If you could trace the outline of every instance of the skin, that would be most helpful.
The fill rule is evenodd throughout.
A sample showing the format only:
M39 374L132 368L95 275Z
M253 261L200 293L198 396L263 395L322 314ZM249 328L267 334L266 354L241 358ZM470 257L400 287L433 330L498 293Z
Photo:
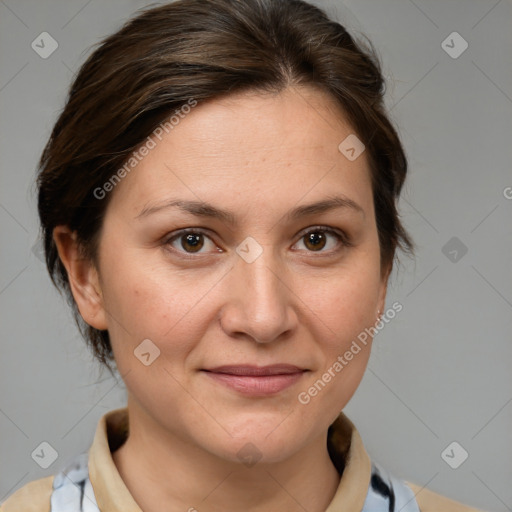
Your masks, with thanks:
M378 310L383 312L389 269L381 273L380 254L368 165L365 153L352 162L339 153L338 144L353 132L336 103L324 92L305 86L287 89L278 94L244 93L198 104L113 190L99 241L98 266L78 257L76 239L66 226L55 227L54 236L61 258L68 271L75 300L85 321L99 329L108 329L116 362L127 388L131 436L112 456L131 494L145 512L168 510L293 510L324 511L339 485L339 477L326 449L327 430L357 389L368 363L371 342L305 406L297 400L348 348L360 332L375 324ZM291 387L269 396L247 397L214 381L199 370L236 362L261 366L286 362L309 370ZM232 212L239 225L230 225L224 220L196 216L173 207L137 218L141 211L171 198L204 201ZM284 216L293 208L335 196L346 197L358 204L363 211L345 207L290 220ZM330 233L317 247L307 242L306 233L317 232L317 225L343 231L352 243L348 247ZM133 353L143 339L151 339L161 354L147 367ZM250 235L264 251L251 264L238 255L235 249ZM206 231L198 254L184 236L169 241L179 229L200 228ZM250 441L262 458L251 468L242 464L236 453Z

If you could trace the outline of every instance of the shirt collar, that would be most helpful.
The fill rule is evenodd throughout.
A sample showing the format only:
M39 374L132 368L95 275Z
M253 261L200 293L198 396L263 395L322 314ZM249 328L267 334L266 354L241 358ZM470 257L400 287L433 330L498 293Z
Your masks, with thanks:
M89 474L99 509L111 512L142 512L122 480L112 457L112 452L124 443L128 435L128 409L125 407L108 412L99 421L93 442L89 450ZM344 413L341 413L329 428L328 435L328 448L331 459L342 476L336 492L325 512L353 512L362 510L367 493L371 474L371 462L357 429Z

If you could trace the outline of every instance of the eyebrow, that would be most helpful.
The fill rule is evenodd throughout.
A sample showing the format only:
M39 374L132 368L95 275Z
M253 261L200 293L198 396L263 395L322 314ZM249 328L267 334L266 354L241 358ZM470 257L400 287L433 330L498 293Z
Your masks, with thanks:
M176 208L199 217L211 218L215 218L232 225L237 225L236 216L232 211L219 208L203 201L199 201L176 199L171 199L154 205L146 205L136 217L136 219L141 219L160 211L172 208ZM344 209L365 215L364 209L357 203L349 198L342 196L332 196L320 201L299 206L287 213L284 217L289 220L297 220L307 216L324 213L336 209Z

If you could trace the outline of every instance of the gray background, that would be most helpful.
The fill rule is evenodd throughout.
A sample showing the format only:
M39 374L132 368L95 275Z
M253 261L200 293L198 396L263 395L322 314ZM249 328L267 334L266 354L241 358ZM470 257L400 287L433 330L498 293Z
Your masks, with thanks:
M368 370L359 389L345 411L358 428L371 456L398 476L477 507L498 511L512 510L512 376L510 370L512 351L511 198L512 124L512 4L505 0L355 0L318 2L356 34L367 34L378 48L389 83L387 103L400 130L410 161L410 174L401 203L402 217L418 246L417 259L402 258L402 267L392 276L387 303L402 302L404 309L376 338ZM90 446L97 422L105 412L125 404L124 388L95 365L80 339L64 301L53 288L34 247L38 228L33 182L37 160L59 112L74 72L89 53L88 47L119 27L135 10L147 4L142 1L82 1L0 0L0 163L1 173L0 206L1 245L0 306L1 325L0 392L0 501L27 482L54 473L69 457ZM46 470L39 468L30 454L44 440L57 450L60 458ZM449 468L440 454L453 440L469 452L469 458L457 469ZM44 60L31 47L31 42L44 30L58 41L58 50ZM454 60L440 45L455 30L468 42L468 49ZM441 250L453 236L458 237L457 261L450 261L452 247ZM461 244L468 248L461 258Z

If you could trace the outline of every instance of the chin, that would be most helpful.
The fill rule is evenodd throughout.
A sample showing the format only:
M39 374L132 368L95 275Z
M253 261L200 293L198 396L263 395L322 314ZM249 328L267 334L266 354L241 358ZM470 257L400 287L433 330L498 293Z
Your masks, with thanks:
M213 446L208 447L209 451L213 453L220 458L230 462L243 465L247 467L251 467L256 464L275 464L286 460L300 449L300 444L294 439L288 438L284 441L282 438L270 439L266 433L262 433L261 437L256 437L250 436L237 438L229 441L223 440Z
M284 413L281 411L273 413L259 413L238 415L233 421L224 421L223 425L231 435L226 434L219 438L210 440L210 450L220 457L237 463L241 462L248 466L255 463L276 463L285 460L295 453L306 441L307 433L302 422L297 421L289 411ZM288 423L287 418L289 414L288 420L293 420Z

